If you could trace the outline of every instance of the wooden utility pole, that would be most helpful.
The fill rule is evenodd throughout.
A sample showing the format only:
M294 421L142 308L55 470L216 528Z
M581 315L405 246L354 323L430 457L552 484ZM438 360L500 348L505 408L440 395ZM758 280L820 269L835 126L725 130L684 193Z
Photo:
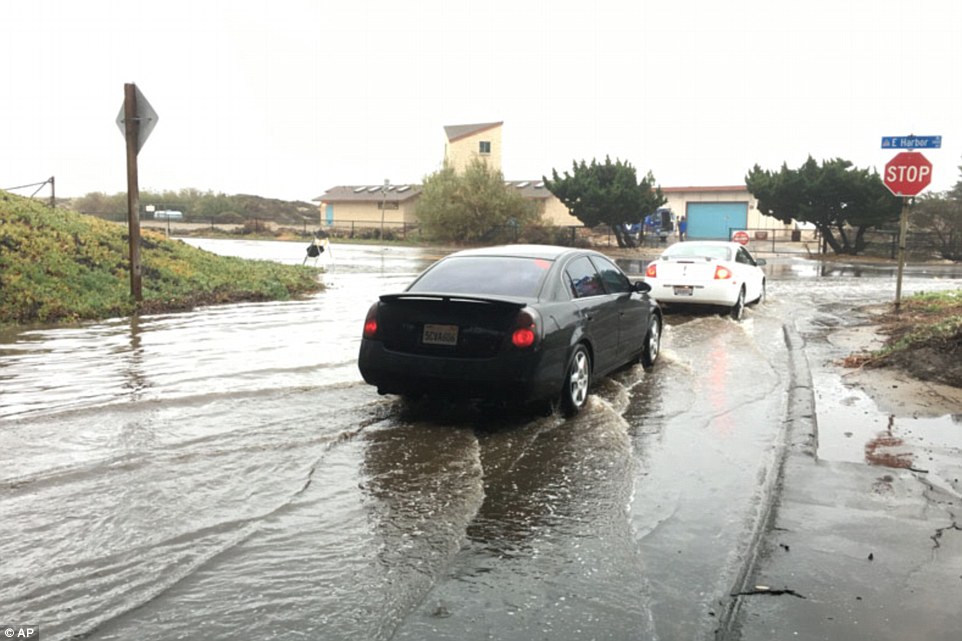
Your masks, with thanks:
M128 83L124 85L125 91L124 108L127 172L129 249L131 295L137 303L142 301L142 272L140 252L139 189L137 159L140 124L137 114L137 99L136 84Z

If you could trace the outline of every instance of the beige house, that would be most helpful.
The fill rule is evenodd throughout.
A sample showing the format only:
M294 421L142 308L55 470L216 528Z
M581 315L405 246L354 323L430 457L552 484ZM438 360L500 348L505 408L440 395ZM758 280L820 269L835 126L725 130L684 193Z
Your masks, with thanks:
M462 173L474 160L479 159L486 163L491 169L501 171L502 145L502 122L445 126L444 162L455 169L456 173Z
M336 186L330 189L317 199L320 203L321 227L358 228L368 228L379 227L383 224L385 228L395 228L416 224L415 207L421 191L421 185L394 185L386 182L380 185Z
M421 191L420 185L368 185L335 186L314 200L320 203L321 227L357 228L379 227L382 223L387 229L416 224L415 207ZM502 122L445 126L444 161L460 173L475 159L480 159L497 171L502 171ZM525 198L535 201L544 220L553 224L581 226L581 224L556 197L547 190L542 179L518 180L505 181L506 186L518 189Z
M667 199L666 207L678 218L685 216L688 222L688 237L693 238L729 238L733 229L771 230L791 228L777 220L763 215L757 210L757 202L742 184L737 186L679 187L663 187L662 191ZM416 225L415 207L422 188L418 185L392 185L385 183L333 187L315 200L320 202L321 226L342 228L375 227L395 228ZM502 168L502 122L445 126L444 162L460 173L474 160L479 159L498 171ZM518 189L525 198L535 201L545 222L560 226L582 226L562 202L547 190L542 179L532 180L505 180L506 186ZM639 212L640 219L652 212Z

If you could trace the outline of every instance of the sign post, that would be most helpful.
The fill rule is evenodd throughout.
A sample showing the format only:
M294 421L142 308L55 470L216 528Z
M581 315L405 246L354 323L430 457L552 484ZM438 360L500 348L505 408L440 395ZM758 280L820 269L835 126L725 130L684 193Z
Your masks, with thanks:
M898 265L895 307L896 311L900 310L902 284L905 261L908 220L909 199L914 197L930 184L932 177L932 164L919 152L900 152L886 164L883 176L883 182L890 192L902 199L902 205L900 215L898 258Z
M142 302L142 271L140 253L140 240L139 193L137 155L158 120L157 115L134 83L126 83L124 87L124 103L116 121L126 140L126 160L127 170L129 249L131 295L136 302Z

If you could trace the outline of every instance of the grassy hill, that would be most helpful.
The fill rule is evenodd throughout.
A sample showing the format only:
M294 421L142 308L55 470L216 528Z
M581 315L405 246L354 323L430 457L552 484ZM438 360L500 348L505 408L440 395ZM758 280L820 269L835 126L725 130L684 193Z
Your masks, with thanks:
M288 300L322 288L314 268L218 256L146 229L142 231L141 248L143 302L137 306L130 295L127 226L61 209L51 210L46 204L0 191L0 325L67 322L129 315L138 312L155 312L189 309L198 305L257 300Z

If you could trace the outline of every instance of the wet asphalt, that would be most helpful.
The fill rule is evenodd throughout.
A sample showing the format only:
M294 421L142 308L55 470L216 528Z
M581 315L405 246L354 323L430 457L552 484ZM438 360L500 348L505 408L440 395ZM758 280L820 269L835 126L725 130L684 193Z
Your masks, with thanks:
M739 324L712 313L670 314L661 362L651 373L634 367L597 384L586 412L573 420L525 417L439 403L406 406L359 383L355 362L360 322L375 293L400 288L434 257L422 250L334 247L327 291L305 302L241 305L65 328L30 328L4 337L0 349L1 505L7 526L0 540L0 619L41 623L45 638L144 639L196 638L349 639L858 639L955 638L959 584L959 425L951 415L928 417L882 410L846 382L837 362L847 348L830 337L864 321L857 309L892 290L891 271L772 257L768 300ZM281 243L208 242L213 251L300 263ZM906 291L961 285L954 273L910 272ZM628 261L625 268L638 273L644 261Z

